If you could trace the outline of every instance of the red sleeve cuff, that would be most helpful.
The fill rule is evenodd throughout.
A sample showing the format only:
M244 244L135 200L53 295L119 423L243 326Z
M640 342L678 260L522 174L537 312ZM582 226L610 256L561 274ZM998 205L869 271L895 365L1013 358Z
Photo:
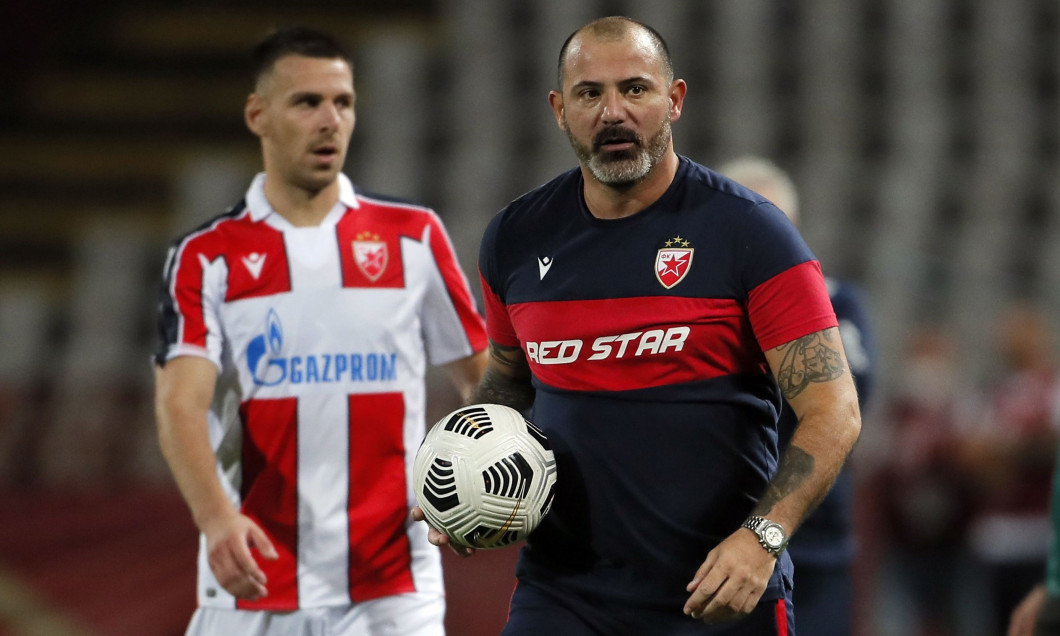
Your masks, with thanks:
M818 260L811 260L795 266L773 277L754 288L748 295L748 315L755 335L763 351L782 345L809 334L838 325Z

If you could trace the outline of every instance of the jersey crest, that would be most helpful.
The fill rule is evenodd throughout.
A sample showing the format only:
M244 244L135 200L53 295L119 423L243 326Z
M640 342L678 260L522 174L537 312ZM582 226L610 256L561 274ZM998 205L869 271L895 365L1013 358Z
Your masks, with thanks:
M657 279L664 288L670 289L682 281L690 269L694 252L688 241L679 236L665 241L665 247L658 250L655 265L655 271Z
M377 281L382 275L386 268L388 261L388 253L387 244L379 239L379 235L365 232L358 234L356 239L352 243L352 249L356 265L367 278L373 282Z

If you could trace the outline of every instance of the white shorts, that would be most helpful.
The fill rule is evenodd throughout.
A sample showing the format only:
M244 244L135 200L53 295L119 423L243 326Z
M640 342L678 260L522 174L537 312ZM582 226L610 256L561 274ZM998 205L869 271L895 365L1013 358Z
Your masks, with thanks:
M376 599L347 606L311 608L288 612L201 607L196 610L186 632L188 636L444 636L445 601L443 597L435 594L408 593Z

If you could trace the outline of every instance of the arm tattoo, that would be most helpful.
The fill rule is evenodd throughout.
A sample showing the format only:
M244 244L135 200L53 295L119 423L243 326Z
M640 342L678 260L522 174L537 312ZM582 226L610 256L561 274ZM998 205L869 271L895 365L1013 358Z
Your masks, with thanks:
M470 398L468 403L492 403L505 405L520 410L528 408L533 402L535 394L521 349L517 347L505 347L491 341L489 349L491 360L511 373L505 373L488 366L482 379Z
M778 382L784 397L789 400L798 395L812 382L826 382L840 377L844 372L844 365L837 340L836 329L832 328L808 335L781 346L775 349L783 354L781 365L777 373Z
M491 340L489 343L489 355L492 360L509 369L515 374L522 375L525 368L525 360L520 347L513 347L501 345Z
M796 490L812 475L815 464L814 457L799 447L791 444L781 460L776 473L767 488L765 493L756 506L754 511L755 515L764 516L768 514L777 503ZM811 508L819 502L812 502Z

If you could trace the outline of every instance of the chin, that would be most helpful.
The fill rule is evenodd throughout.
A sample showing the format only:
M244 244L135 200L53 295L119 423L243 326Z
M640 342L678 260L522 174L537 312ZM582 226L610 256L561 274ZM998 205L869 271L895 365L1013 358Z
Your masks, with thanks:
M313 171L301 180L301 186L307 190L316 191L323 190L335 182L342 169L336 168L329 168L327 169L318 169Z
M591 166L591 170L599 181L607 185L618 188L629 187L644 179L650 171L650 166L645 166L643 161L629 161L620 164L616 162L609 164Z

